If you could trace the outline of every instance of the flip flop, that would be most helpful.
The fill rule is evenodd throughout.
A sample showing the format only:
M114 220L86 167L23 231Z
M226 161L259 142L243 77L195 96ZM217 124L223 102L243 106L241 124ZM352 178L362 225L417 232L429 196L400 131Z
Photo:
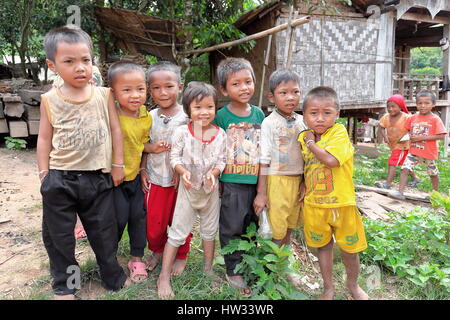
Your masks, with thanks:
M135 283L145 282L148 278L148 274L146 270L146 266L145 263L141 262L135 262L129 261L128 263L128 267L130 274L130 280ZM142 278L139 277L143 276L142 277Z
M226 277L228 284L239 291L242 296L247 297L251 297L252 293L251 294L251 289L247 286L247 284L236 281L229 278L227 274ZM246 293L245 292L245 291L247 288L250 292Z
M85 231L83 226L81 225L80 225L76 227L74 231L75 237L77 241L82 241L87 240L87 235Z
M407 198L399 192L397 191L391 191L388 193L388 197L389 197L400 200L404 200Z

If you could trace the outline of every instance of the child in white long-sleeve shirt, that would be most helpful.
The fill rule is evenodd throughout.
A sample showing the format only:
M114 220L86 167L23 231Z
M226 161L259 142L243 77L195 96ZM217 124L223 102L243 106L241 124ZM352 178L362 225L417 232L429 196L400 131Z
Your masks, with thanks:
M213 274L212 265L214 255L215 239L219 226L219 216L220 206L218 184L218 177L225 167L226 135L223 129L211 123L215 116L217 105L217 97L216 90L211 85L200 82L191 82L186 89L183 96L183 106L191 121L187 124L177 128L172 139L172 147L170 157L171 165L180 176L179 189L172 224L168 231L168 240L164 248L162 268L158 281L158 294L160 298L168 298L174 295L171 286L170 279L172 266L179 246L184 244L186 237L190 234L197 214L200 218L200 234L202 238L204 253L204 271L208 274Z

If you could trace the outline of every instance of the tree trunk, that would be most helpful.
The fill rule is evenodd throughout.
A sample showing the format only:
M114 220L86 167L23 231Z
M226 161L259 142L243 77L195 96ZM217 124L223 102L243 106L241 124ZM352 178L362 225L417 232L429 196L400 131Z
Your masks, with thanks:
M26 57L28 49L28 42L30 27L30 22L32 13L33 5L33 0L23 0L23 10L21 14L21 25L20 40L20 44L18 48L18 52L21 59L21 69L25 77L26 75Z
M39 78L39 63L37 63L38 66L34 68L30 57L27 53L27 57L30 65L30 68L32 75L33 80L36 85L41 85L40 79Z

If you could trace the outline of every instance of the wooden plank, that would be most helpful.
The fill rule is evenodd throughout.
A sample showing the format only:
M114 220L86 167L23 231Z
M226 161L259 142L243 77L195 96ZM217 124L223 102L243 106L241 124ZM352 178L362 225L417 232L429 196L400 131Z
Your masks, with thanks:
M10 136L14 138L24 137L28 137L28 132L27 123L24 121L18 120L20 121L10 121L9 124L10 132Z
M389 216L386 215L386 210L377 204L375 201L371 200L366 200L363 202L357 202L357 206L360 211L369 218L373 220L381 220L386 221L390 220Z
M39 120L30 120L26 123L28 123L28 128L30 136L31 135L37 135L39 132Z
M24 112L24 106L22 102L7 102L4 100L5 107L4 110L5 115L12 117L16 117L20 118Z
M356 185L355 188L359 190L367 191L371 191L379 193L385 195L390 194L388 193L392 190L373 187L372 187L361 185ZM406 199L430 203L430 201L428 197L405 192L404 195Z
M379 206L385 210L389 212L399 212L403 213L408 212L414 209L417 206L407 201L402 201L385 196L375 192L369 191L360 191L356 193L357 202L361 202L363 203L368 200L375 202Z
M40 110L39 106L33 106L25 104L25 113L28 120L40 120Z
M0 119L0 133L8 133L9 131L6 119Z

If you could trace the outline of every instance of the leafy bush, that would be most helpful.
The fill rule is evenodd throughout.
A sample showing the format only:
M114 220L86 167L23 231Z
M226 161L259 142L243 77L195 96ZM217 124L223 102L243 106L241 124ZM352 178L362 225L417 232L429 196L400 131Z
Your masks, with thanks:
M380 262L395 274L406 279L423 288L424 293L438 289L435 298L446 299L450 293L450 249L449 244L450 222L445 220L445 217L426 208L418 207L410 212L402 214L395 213L396 219L392 223L368 219L364 220L369 248L361 254L362 260L369 263L374 262Z
M387 161L390 155L390 149L385 145L383 144L378 146L378 151L382 154L376 158L372 158L368 155L360 154L355 155L354 164L354 172L353 177L355 184L359 184L373 186L375 181L384 180L387 178L387 170L388 166Z
M284 299L306 299L307 296L297 291L287 280L287 275L292 272L293 259L290 247L284 245L280 247L270 240L266 240L257 236L256 224L252 223L247 229L247 233L242 236L243 239L234 239L226 246L221 250L221 254L229 254L238 251L244 251L242 256L243 260L240 264L236 266L236 272L242 273L247 282L252 288L253 296L259 299L269 299L273 300Z
M27 142L25 140L21 139L14 138L10 137L5 137L5 144L7 149L17 149L15 150L25 149L26 147Z

